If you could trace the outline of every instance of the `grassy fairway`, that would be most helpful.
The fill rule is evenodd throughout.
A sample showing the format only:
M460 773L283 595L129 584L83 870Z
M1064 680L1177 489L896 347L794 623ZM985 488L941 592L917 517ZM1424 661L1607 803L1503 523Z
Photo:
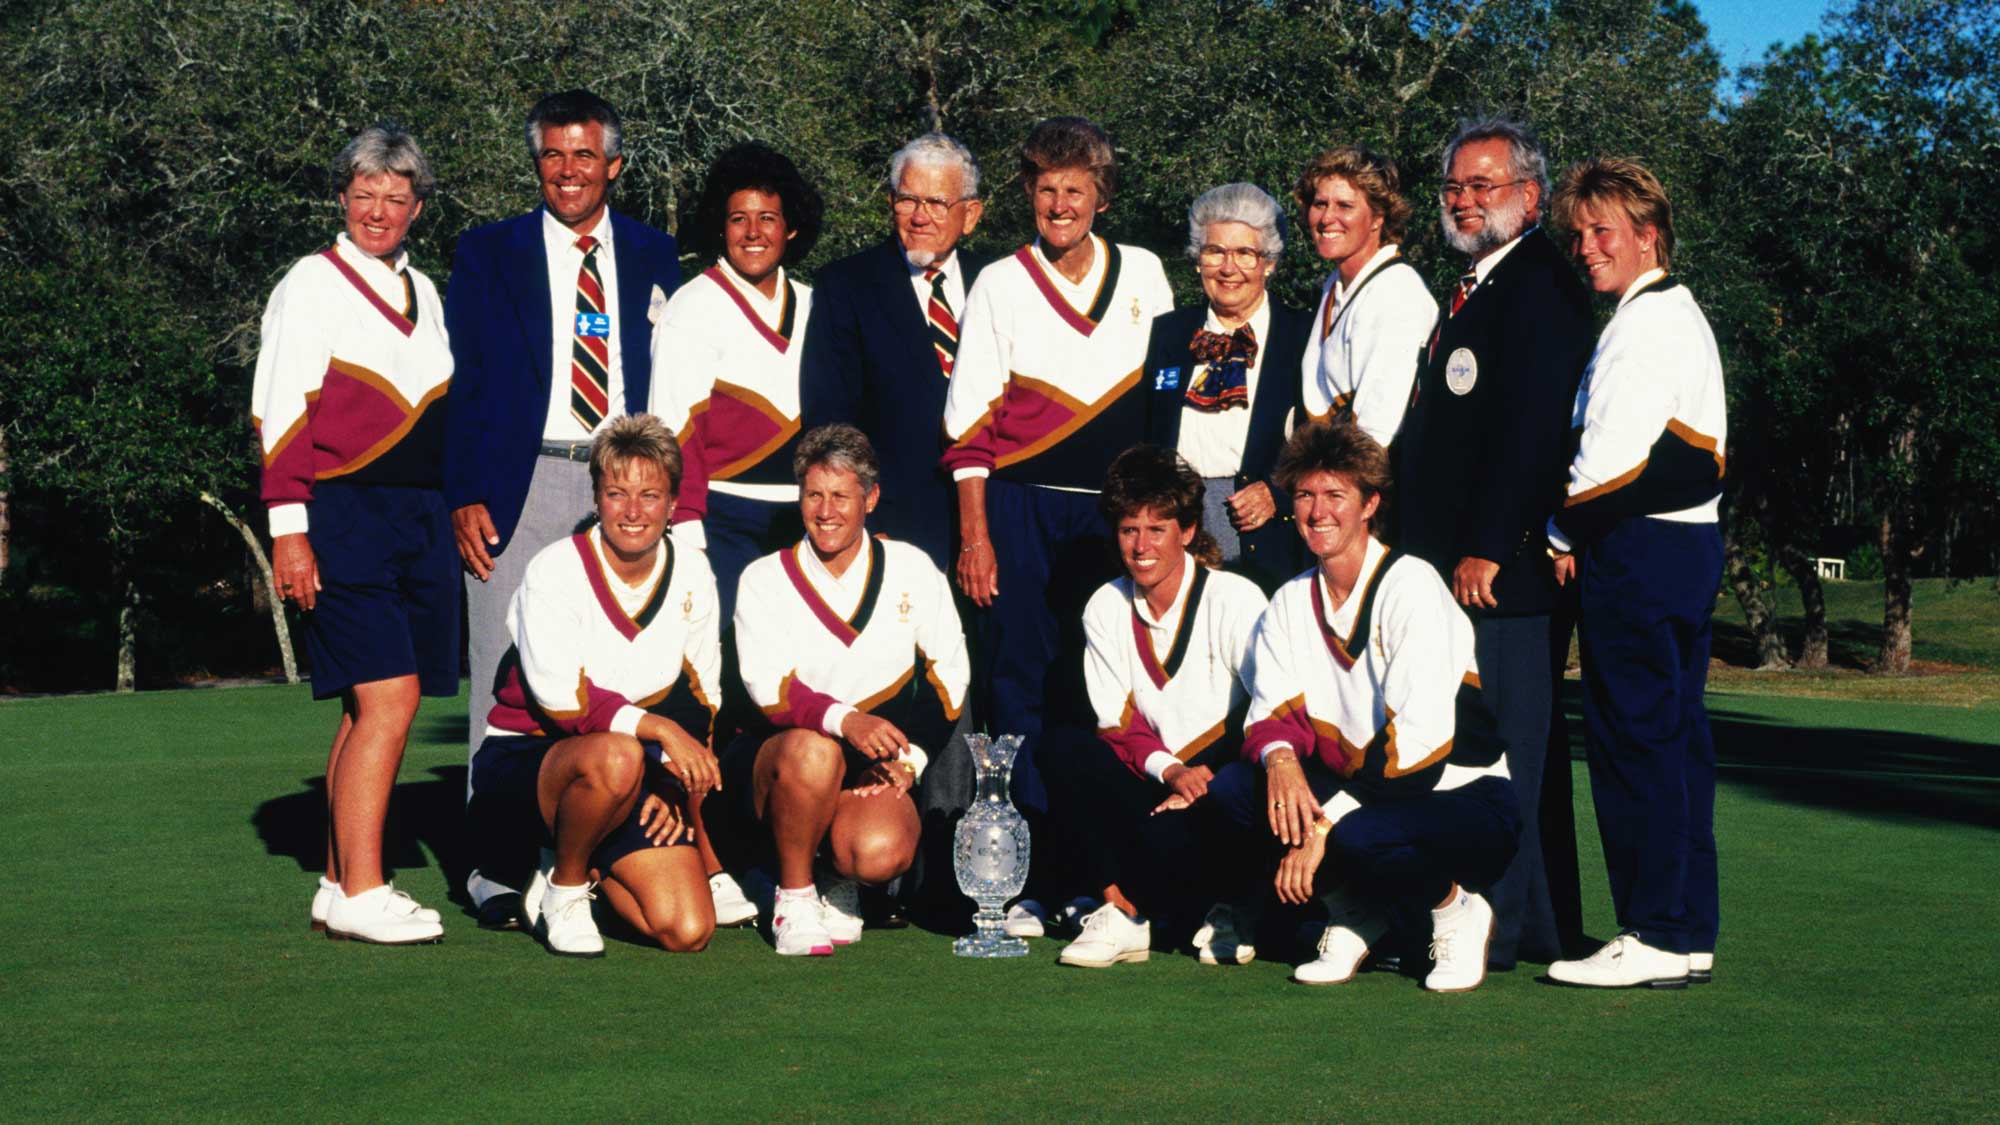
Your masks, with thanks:
M1016 1117L1517 1119L1964 1118L1991 1115L1990 1072L2000 1018L1999 907L1988 887L2000 855L2000 706L1940 707L1717 694L1710 699L1726 767L1718 807L1725 917L1716 984L1679 993L1587 993L1542 985L1528 966L1464 996L1427 996L1409 979L1377 974L1331 990L1291 986L1280 963L1217 971L1176 956L1099 973L1058 968L1050 941L1024 962L968 963L950 957L946 939L914 929L877 933L828 961L781 961L751 932L723 932L705 955L677 958L615 941L601 962L560 962L520 935L485 935L446 901L464 764L456 706L427 700L397 796L400 883L446 913L446 944L401 951L331 943L306 933L322 760L335 712L293 688L0 702L0 1089L0 1116L24 1118ZM1587 922L1600 937L1611 928L1581 765L1578 769Z

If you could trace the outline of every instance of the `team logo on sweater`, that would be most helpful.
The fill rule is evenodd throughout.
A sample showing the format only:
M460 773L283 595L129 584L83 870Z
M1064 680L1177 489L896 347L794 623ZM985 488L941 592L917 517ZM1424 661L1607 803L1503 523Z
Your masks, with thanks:
M1445 381L1449 390L1456 395L1464 396L1474 388L1478 374L1478 364L1473 352L1468 348L1461 347L1453 351L1448 358L1445 370Z
M904 591L896 607L899 615L899 623L909 624L909 615L913 607L908 593Z
M691 622L691 617L694 606L694 600L691 591L685 594L682 608L683 618L684 622Z
M1132 323L1135 327L1142 322L1143 312L1139 300L1135 297L1132 302L1130 313Z

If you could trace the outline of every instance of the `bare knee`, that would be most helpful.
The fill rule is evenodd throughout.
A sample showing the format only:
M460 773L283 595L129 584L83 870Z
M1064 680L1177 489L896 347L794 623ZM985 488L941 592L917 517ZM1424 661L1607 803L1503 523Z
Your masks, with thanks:
M837 792L845 771L845 756L840 743L818 732L794 728L781 736L775 750L777 756L775 778L782 784L801 787L817 791Z
M624 795L636 792L643 780L644 766L642 747L636 739L622 734L604 733L590 736L591 741L578 758L578 775L595 787L615 794Z
M665 923L654 928L652 936L667 952L680 953L694 953L702 951L708 944L714 932L714 921L689 914L682 914L668 919Z
M850 844L848 851L848 874L857 881L872 885L884 884L906 872L914 860L915 840L893 832L864 833Z

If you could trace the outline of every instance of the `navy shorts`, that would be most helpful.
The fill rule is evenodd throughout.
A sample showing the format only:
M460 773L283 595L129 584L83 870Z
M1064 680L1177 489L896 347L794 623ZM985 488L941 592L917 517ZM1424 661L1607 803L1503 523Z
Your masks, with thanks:
M308 540L316 558L321 585L314 610L306 616L305 636L314 699L332 698L359 684L416 674L423 695L456 696L459 688L460 644L459 561L454 534L441 491L425 488L354 484L319 482L308 505Z
M537 735L488 735L474 754L471 766L472 795L467 816L484 832L509 834L516 839L531 838L547 849L555 843L540 812L538 790L539 771L549 751L562 738ZM589 862L602 875L608 875L613 865L629 854L658 846L692 846L692 838L685 835L675 845L657 845L647 838L638 821L647 795L656 795L673 804L686 820L686 791L660 763L661 744L649 741L641 743L646 768L639 798L627 816L592 851Z

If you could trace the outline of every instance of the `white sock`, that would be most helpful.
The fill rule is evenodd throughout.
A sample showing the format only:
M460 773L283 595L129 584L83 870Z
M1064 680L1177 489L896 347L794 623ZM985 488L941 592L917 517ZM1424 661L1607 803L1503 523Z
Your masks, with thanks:
M1462 886L1456 886L1450 902L1441 907L1434 908L1434 914L1441 914L1453 911L1465 905L1469 896Z
M811 882L800 888L778 888L777 893L777 898L794 900L816 898L817 894L816 885Z
M339 891L339 884L322 874L318 880L318 889L324 890L335 891Z
M578 885L563 885L550 880L547 885L543 908L546 912L554 906L585 895L591 886L588 882Z
M466 888L476 908L483 905L489 899L500 894L517 893L515 889L487 878L476 870L467 877Z

